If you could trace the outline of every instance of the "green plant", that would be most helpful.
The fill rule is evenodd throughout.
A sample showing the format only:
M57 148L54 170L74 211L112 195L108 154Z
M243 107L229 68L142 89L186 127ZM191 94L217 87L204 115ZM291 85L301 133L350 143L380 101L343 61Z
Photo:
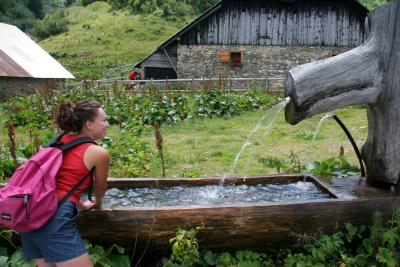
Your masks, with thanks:
M314 174L321 175L333 175L339 177L345 177L353 175L357 175L359 172L359 168L350 164L345 157L341 156L337 156L339 157L334 157L319 161L315 161L307 166L307 172L310 172Z
M5 247L0 247L0 266L3 267L32 267L36 266L36 264L34 260L30 260L25 258L22 251L22 248L17 246L13 241L12 238L15 232L14 232L10 230L4 230L0 232L0 238L6 240L8 244L12 247L13 251L12 253L9 253L9 249Z
M357 227L349 223L345 224L346 232L338 232L332 235L322 235L319 240L304 246L304 252L295 254L289 252L284 260L285 266L337 266L341 264L345 266L397 266L400 262L400 256L399 252L400 244L400 209L396 209L393 218L389 221L386 227L383 224L382 219L378 212L373 215L373 223L368 229L364 226Z
M286 161L283 159L282 159L275 157L259 157L258 161L262 163L265 167L272 168L276 168L277 172L280 173L281 173L281 169L283 169L287 167Z
M271 258L265 253L255 252L256 251L242 250L237 251L234 255L228 252L219 253L215 253L209 250L202 252L201 254L203 266L216 266L221 267L242 266L250 267L273 266L274 263Z
M204 229L204 226L193 228L189 230L178 230L175 237L171 238L169 241L172 246L172 253L169 259L164 262L164 267L185 266L194 266L200 263L200 254L198 250L199 246L198 247L198 242L196 236L199 231Z
M8 149L1 144L0 145L0 182L5 182L12 175L15 170L17 166L16 162L12 159Z
M149 163L152 157L152 154L150 150L146 141L139 141L136 137L126 133L122 133L116 138L112 138L106 137L100 144L109 151L112 160L111 163L111 177L132 177L147 176L150 171Z
M283 159L275 157L258 157L258 161L264 165L265 167L272 168L276 168L277 172L280 173L283 171L286 173L300 173L302 168L302 166L297 156L292 150L286 159Z
M125 254L125 249L115 244L105 250L102 246L96 245L94 246L88 242L90 241L85 240L85 246L88 251L93 266L98 267L127 267L131 266L129 257Z
M40 39L43 39L48 37L54 35L68 31L68 29L69 21L67 17L67 13L65 9L60 9L51 14L46 16L43 20L37 21L34 25L31 31L32 35L33 35Z
M310 131L298 130L295 134L296 137L299 138L306 140L312 140L314 137L314 131ZM319 140L323 138L320 133L314 138L317 140Z

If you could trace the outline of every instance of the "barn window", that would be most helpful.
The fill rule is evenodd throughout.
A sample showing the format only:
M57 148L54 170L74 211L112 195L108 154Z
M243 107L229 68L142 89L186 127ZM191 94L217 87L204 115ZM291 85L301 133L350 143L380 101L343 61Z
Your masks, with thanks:
M223 51L218 53L218 58L219 62L224 63L228 63L232 65L233 66L238 66L243 64L243 52L241 51Z
M230 52L230 64L236 66L241 65L242 63L242 52L238 51L240 52Z

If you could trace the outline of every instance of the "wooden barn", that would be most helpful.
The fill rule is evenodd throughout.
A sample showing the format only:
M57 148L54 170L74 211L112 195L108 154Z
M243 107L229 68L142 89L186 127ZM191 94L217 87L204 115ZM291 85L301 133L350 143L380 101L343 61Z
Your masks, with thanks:
M33 92L38 89L54 89L61 84L65 82L65 79L74 78L74 76L37 44L32 40L23 32L16 27L5 23L0 23L0 99L4 99L8 96L22 92Z
M339 54L363 43L365 36L364 23L368 10L355 0L244 0L222 0L159 46L155 51L139 62L134 66L142 68L142 76L146 79L200 78L225 77L267 78L284 78L288 70L295 66Z

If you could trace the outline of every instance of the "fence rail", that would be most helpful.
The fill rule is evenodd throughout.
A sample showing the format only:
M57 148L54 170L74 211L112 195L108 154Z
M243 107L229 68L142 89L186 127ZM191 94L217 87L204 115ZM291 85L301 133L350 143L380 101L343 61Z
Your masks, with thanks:
M218 88L227 91L240 92L252 90L264 90L268 93L273 93L282 92L284 78L194 78L192 79L185 79L141 80L110 79L88 80L83 80L78 83L67 84L59 89L81 88L85 89L100 90L100 91L112 89L118 86L125 86L125 91L136 91L145 89L151 87L151 86L161 90L174 91L190 91L199 90L199 88Z

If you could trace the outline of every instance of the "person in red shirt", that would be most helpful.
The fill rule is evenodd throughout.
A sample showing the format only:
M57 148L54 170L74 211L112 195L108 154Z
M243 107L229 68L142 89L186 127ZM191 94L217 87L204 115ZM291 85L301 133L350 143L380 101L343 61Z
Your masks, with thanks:
M134 69L130 72L129 76L129 80L140 80L141 78L141 72L136 69Z
M85 267L93 266L75 223L75 219L78 215L78 209L84 211L93 208L101 208L103 197L107 188L107 178L110 161L109 153L103 147L90 143L83 143L65 152L63 156L63 161L56 177L56 194L59 200L65 195L77 184L80 179L86 175L94 168L94 186L95 200L80 201L80 193L89 186L91 179L86 179L70 198L61 205L52 219L39 229L28 233L21 233L21 238L24 254L27 258L34 259L39 267L46 267L57 266L70 267L74 266ZM56 111L56 122L65 133L60 141L65 143L86 135L94 140L104 139L106 130L109 126L105 112L97 101L82 101L74 103L67 101L60 104Z
M129 80L135 80L137 75L136 74L136 70L134 69L130 72L129 76Z

